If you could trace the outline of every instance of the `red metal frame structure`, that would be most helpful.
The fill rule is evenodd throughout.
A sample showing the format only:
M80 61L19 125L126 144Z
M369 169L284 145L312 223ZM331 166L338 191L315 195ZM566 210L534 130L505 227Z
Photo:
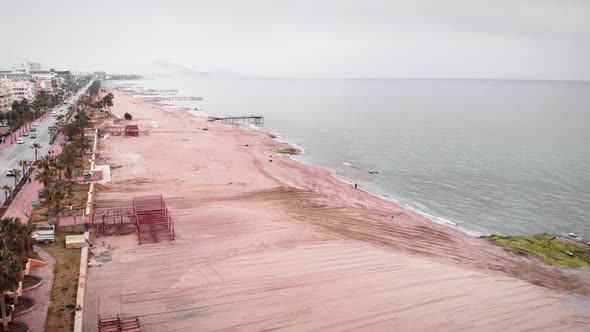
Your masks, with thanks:
M126 125L125 128L125 136L138 136L139 130L137 125Z
M174 224L162 196L159 196L149 196L135 197L132 199L133 209L137 226L137 231L139 244L154 243L164 240L175 240L174 228Z
M113 235L121 235L130 234L136 231L136 223L134 211L132 207L123 207L119 208L113 208L104 210L96 211L92 222L92 226L96 231L96 235L97 237Z
M140 325L138 316L126 317L121 317L118 315L113 318L101 318L99 314L98 321L98 332L141 332L141 328Z
M123 127L121 126L112 126L110 129L111 135L115 136L119 136L122 135L123 131Z

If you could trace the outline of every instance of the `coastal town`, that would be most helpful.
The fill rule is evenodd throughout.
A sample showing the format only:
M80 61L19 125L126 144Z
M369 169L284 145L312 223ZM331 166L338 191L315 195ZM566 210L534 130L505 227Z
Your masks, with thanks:
M409 332L502 331L590 332L590 1L283 0L217 1L159 0L45 1L2 1L0 68L0 332L192 332L325 331Z
M131 82L139 76L115 76L100 72L42 71L37 64L26 63L2 72L2 140L0 157L4 195L0 227L2 331L87 331L260 330L278 328L309 330L375 329L379 330L538 329L585 331L590 320L565 302L569 296L590 296L587 279L570 271L588 266L588 248L582 242L545 235L523 239L504 237L476 238L442 225L334 178L329 171L302 164L290 157L299 151L267 134L248 130L239 122L259 121L257 117L200 117L190 114L188 109L164 107L163 102L142 96L175 95L178 90L152 89L139 96L117 81ZM551 251L548 259L529 247L514 244L527 241ZM429 320L419 319L428 312Z

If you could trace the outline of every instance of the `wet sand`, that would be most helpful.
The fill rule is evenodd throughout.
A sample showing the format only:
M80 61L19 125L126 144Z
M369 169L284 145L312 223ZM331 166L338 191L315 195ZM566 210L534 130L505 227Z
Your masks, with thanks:
M279 144L266 135L219 123L209 123L182 110L173 111L135 99L124 93L115 92L113 113L121 115L129 111L140 128L140 137L110 137L100 143L101 159L113 167L111 184L98 186L97 208L128 205L132 196L162 194L175 217L176 242L138 246L135 236L100 238L113 245L111 260L89 270L85 311L85 331L96 331L96 315L138 315L146 331L184 331L230 329L243 330L281 329L296 330L432 330L510 330L537 329L573 331L587 329L590 319L566 304L567 297L590 295L589 283L581 271L566 272L509 252L492 244L430 221L419 215L366 193L336 179L327 171L295 162L289 156L273 153ZM152 121L157 121L158 128L151 128Z

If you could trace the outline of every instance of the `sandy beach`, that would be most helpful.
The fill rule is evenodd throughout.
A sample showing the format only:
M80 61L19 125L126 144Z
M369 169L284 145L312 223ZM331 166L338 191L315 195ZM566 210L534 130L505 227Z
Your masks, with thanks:
M121 116L128 111L140 129L139 137L111 136L99 142L100 164L111 164L112 183L98 186L96 209L129 205L132 196L163 195L175 220L176 242L139 245L134 235L98 239L111 245L109 260L89 270L84 317L84 331L97 331L96 315L138 315L145 331L275 330L315 331L368 330L374 331L411 330L507 330L588 331L590 324L590 277L588 271L564 271L515 254L485 241L436 223L338 180L328 171L299 163L272 150L282 145L266 135L223 123L212 123L181 110L174 110L139 100L123 92L112 90L115 95L113 113Z

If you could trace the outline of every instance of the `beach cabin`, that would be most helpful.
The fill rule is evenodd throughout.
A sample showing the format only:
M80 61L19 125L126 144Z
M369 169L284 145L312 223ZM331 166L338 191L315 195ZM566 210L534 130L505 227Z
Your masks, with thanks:
M125 128L125 136L138 136L139 130L137 125L126 125Z

